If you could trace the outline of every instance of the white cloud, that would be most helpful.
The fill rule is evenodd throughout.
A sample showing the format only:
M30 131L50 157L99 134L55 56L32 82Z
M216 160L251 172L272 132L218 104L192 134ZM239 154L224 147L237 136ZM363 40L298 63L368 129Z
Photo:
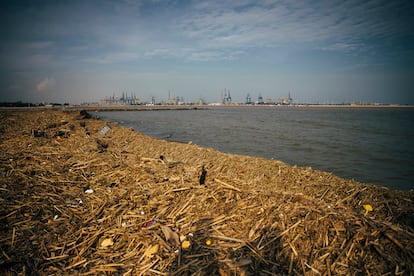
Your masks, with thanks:
M36 85L36 89L38 92L42 92L51 90L55 86L56 82L54 78L45 78L45 79L41 81Z
M341 43L351 45L355 39L363 40L367 38L386 38L400 33L408 27L400 25L403 21L389 13L397 13L401 8L399 4L383 3L376 1L319 1L315 2L283 1L276 2L244 1L243 4L235 4L231 1L218 3L209 1L207 4L204 2L195 7L190 14L186 14L181 23L180 28L184 30L184 35L199 42L207 47L265 47L273 45L286 45L306 43L316 44L329 42L334 43ZM343 50L349 50L348 46Z

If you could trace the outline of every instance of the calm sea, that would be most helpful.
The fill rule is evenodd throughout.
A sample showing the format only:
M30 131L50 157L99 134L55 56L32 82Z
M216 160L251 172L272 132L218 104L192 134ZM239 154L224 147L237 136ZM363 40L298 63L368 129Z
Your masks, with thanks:
M114 121L150 136L165 140L185 142L191 141L197 145L214 148L224 152L262 157L280 160L292 165L305 166L329 172L342 177L368 183L373 183L404 190L414 189L414 109L404 108L316 108L294 107L222 107L194 110L134 111L114 111L97 113L102 119Z

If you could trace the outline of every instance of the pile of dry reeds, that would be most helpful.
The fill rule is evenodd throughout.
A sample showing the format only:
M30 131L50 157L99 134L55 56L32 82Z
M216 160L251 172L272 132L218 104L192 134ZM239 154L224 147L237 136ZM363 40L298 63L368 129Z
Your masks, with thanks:
M82 275L110 274L123 275L305 275L411 275L414 271L414 195L412 191L399 191L342 179L331 174L307 168L292 167L280 162L251 157L227 154L194 145L156 140L115 124L88 117L87 112L42 111L0 112L0 270L1 274Z

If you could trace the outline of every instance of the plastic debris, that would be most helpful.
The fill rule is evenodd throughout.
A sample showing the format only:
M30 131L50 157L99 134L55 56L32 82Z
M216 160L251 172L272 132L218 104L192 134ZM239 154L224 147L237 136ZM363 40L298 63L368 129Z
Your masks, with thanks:
M33 130L33 136L36 137L44 137L46 136L45 132L36 130Z
M84 189L86 190L84 191L86 194L90 194L94 193L94 190L90 188L86 188L88 189Z
M191 246L191 242L187 240L184 240L181 244L182 249L189 249Z
M367 205L363 205L363 208L368 212L373 211L373 207L369 204L365 204Z
M213 243L212 242L210 239L207 239L205 242L206 245L209 246Z
M156 252L157 254L159 250L159 244L157 244L151 247L146 251L145 256L148 258L152 258L154 254L155 256Z
M205 169L204 165L202 168L202 170L199 181L200 185L203 185L205 182L205 180L207 172Z
M148 228L152 227L156 225L156 221L153 220L145 222L142 226L142 228Z
M66 205L71 206L77 206L83 203L83 201L81 200L67 200L65 201Z
M108 238L104 239L101 243L101 247L108 247L113 245L114 243L112 239L113 238Z
M111 129L109 125L105 125L99 132L100 136L103 137L105 136L107 132Z

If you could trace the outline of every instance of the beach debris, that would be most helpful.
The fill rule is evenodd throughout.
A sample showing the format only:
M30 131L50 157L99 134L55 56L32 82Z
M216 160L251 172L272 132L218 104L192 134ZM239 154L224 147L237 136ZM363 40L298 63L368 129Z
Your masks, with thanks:
M369 212L373 211L373 207L369 204L365 204L364 206L363 204L363 208L368 212Z
M103 240L102 239L101 246L101 247L105 247L103 248L111 246L114 244L114 240L113 242L112 238L107 238Z
M182 249L186 250L190 248L191 246L191 242L188 240L184 240L183 242L182 240L181 247Z
M365 217L368 213L373 211L373 207L369 204L364 204L366 205L363 205L364 210L365 208L365 215L364 213Z
M40 131L35 129L35 130L32 131L33 137L38 137L36 138L42 137L46 137L46 135L44 131Z
M170 162L172 163L168 163L168 168L173 168L184 163L180 162Z
M107 123L99 132L100 136L103 137L111 130L111 128Z
M206 172L204 165L202 168L201 174L199 179L199 183L200 185L204 185L205 183L205 182L207 171Z
M70 132L64 131L58 130L60 131L55 132L54 136L55 138L59 137L68 138L70 137Z
M83 203L84 202L80 199L78 200L66 200L65 202L67 206L77 206Z
M68 121L64 120L59 123L52 123L47 125L46 128L47 129L55 128L68 124Z
M160 227L165 237L166 241L170 243L175 246L179 246L180 242L178 234L171 229L170 227L164 225L160 226Z
M81 110L80 113L82 119L89 119L93 117L85 110Z
M151 258L156 254L158 253L159 249L159 244L155 244L157 245L154 245L148 248L145 253L146 258Z
M148 229L153 227L156 226L156 222L155 220L151 220L149 221L148 221L143 224L142 223L142 228L146 228Z
M81 120L78 112L49 110L31 111L25 112L0 112L1 145L0 158L0 239L3 243L0 264L0 274L11 275L39 274L44 275L230 275L314 275L409 275L414 269L414 195L412 191L400 191L340 178L330 173L287 165L280 161L230 154L186 144L162 141L111 124L112 130L103 138L98 135L105 122L99 120ZM72 138L56 145L55 139L38 139L28 135L32 129L43 131L48 124L63 121L76 125L81 121L85 121L94 139L85 137L85 131L81 126L70 132ZM110 145L102 155L96 151L96 137ZM200 180L203 165L209 176L203 180L209 186L196 185ZM67 124L67 130L58 128L46 130L45 136L50 137L58 130L70 131ZM96 188L93 194L85 194L86 189ZM369 218L364 212L376 215Z
M86 188L84 191L84 193L89 194L95 193L94 192L94 190L90 188Z
M97 146L98 152L102 153L103 152L107 149L109 145L108 144L108 143L99 139L96 139Z

